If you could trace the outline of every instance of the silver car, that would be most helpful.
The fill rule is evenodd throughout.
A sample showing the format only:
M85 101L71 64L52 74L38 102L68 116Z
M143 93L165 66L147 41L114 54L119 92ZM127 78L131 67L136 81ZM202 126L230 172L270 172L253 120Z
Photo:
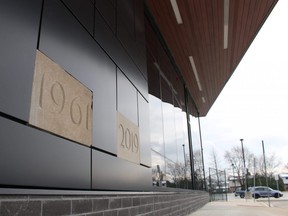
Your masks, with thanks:
M253 198L254 196L256 200L257 199L263 197L273 197L278 198L283 196L283 193L278 190L274 190L269 187L263 186L258 186L256 187L251 187L250 191L252 195Z

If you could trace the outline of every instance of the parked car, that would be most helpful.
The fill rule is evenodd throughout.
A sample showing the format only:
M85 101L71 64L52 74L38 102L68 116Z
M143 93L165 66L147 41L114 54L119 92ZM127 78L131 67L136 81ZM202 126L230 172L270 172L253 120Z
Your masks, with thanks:
M240 198L244 198L245 196L245 190L241 190L241 188L237 188L235 192L234 193L235 197L240 196Z
M273 197L278 198L283 196L283 193L278 190L271 189L270 187L262 186L259 186L255 187L251 187L250 192L251 190L252 196L252 197L256 197L254 198L256 199L264 197Z

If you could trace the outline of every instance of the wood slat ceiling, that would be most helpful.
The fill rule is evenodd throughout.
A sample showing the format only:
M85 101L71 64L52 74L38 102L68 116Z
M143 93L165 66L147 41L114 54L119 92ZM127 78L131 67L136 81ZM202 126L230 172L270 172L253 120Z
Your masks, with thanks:
M205 116L208 112L239 63L245 53L268 16L277 2L277 0L229 0L228 48L224 50L224 0L178 0L177 3L183 22L182 24L178 24L175 17L170 0L146 0L146 5L150 14L153 18L160 32L178 67L198 109L200 116ZM199 77L200 82L203 90L199 90L188 56L193 56ZM202 101L205 97L205 102Z

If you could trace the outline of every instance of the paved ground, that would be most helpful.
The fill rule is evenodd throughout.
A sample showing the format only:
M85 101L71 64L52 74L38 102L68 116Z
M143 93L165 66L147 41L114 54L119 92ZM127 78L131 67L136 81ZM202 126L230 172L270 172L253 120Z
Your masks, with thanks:
M284 197L278 199L272 198L270 200L270 208L267 198L259 199L254 201L253 199L242 199L235 197L231 194L228 195L228 201L219 201L211 202L207 204L203 207L197 211L188 216L259 216L288 216L288 193L284 193Z

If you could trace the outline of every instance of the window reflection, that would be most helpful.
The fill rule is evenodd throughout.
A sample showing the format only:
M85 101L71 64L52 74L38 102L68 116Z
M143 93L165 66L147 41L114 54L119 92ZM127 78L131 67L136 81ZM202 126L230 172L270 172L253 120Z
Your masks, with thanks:
M148 40L147 49L147 61L148 83L149 95L150 127L150 133L152 161L152 182L155 187L165 187L188 188L192 188L192 182L194 187L194 176L200 183L202 166L201 160L195 162L197 170L196 172L193 165L193 160L198 160L198 152L200 151L199 132L197 125L197 118L192 117L192 115L197 116L197 111L190 97L188 92L185 92L185 86L183 81L178 74L176 69L166 51L161 44L153 30L150 27L146 32ZM187 117L191 117L190 124L187 118ZM192 147L195 142L195 151ZM188 111L189 115L185 112ZM197 153L192 155L193 152ZM201 186L197 186L199 189Z
M164 146L163 129L162 110L162 104L161 100L152 95L149 95L149 99L150 117L150 136L151 148L155 151L164 156Z
M151 153L152 163L152 180L153 186L164 187L166 186L166 172L165 161L164 156L160 154L152 149Z
M178 161L176 136L175 131L174 110L174 109L173 105L166 103L162 103L163 113L163 128L165 147L165 157L174 162L175 163Z
M200 135L198 122L198 118L194 117L191 114L190 116L191 134L193 146L193 152L194 168L195 188L195 189L202 190L204 187L204 176L203 169L202 156L200 139Z
M158 187L192 188L191 179L190 153L188 137L187 116L183 110L174 97L173 92L166 88L165 93L165 102L162 100L150 94L149 96L150 120L150 133L152 157L152 178L153 186ZM170 93L172 104L168 102L170 97L168 97L170 91ZM170 86L161 84L161 88L165 87Z
M190 155L190 151L188 135L187 118L186 112L178 105L176 106L168 102L164 102L160 99L152 95L149 95L150 121L152 161L152 182L155 187L192 188L192 176L195 180L193 188L203 190L203 175L202 170L203 170L201 154L201 149L198 124L198 119L189 114L191 133L191 139L193 146L193 156ZM192 156L194 167L194 173L192 173L191 164L190 160ZM171 92L171 98L173 95L172 90Z

